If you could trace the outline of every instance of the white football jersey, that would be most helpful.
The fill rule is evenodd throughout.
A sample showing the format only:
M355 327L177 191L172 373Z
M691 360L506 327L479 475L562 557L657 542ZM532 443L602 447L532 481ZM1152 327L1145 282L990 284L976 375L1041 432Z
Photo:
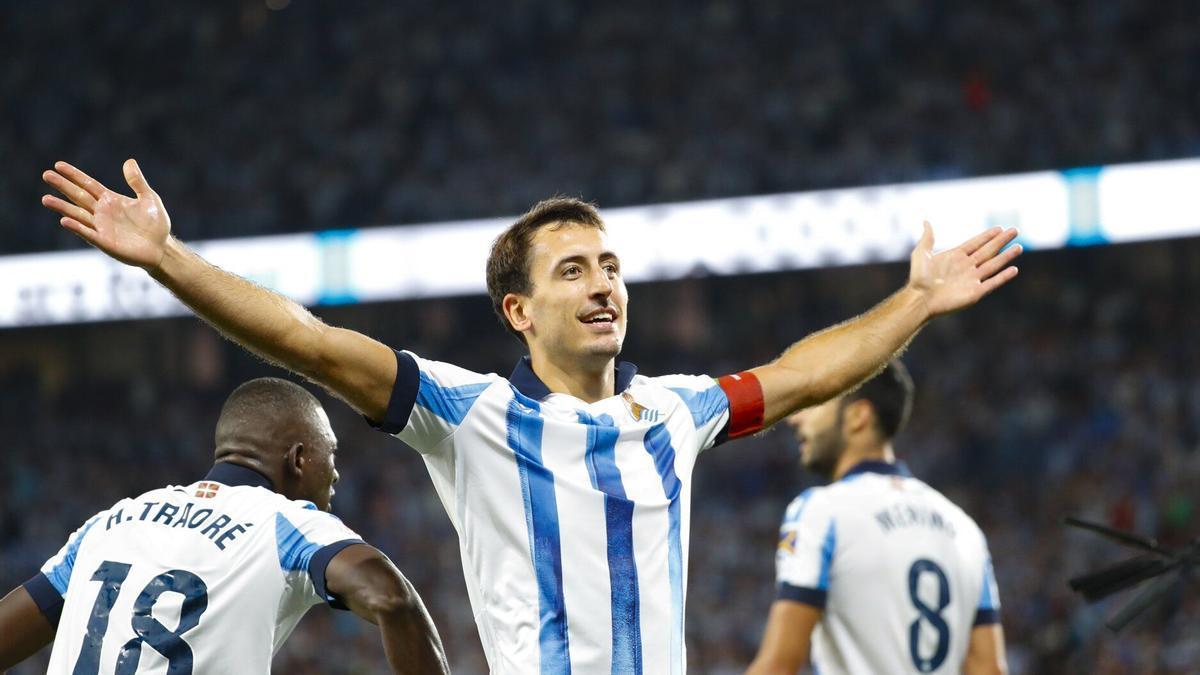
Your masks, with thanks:
M485 375L397 351L399 370L389 412L380 427L421 452L440 498L458 534L467 591L492 673L523 675L540 673L677 675L685 670L684 617L692 470L698 453L723 439L730 416L729 398L717 380L700 376L643 377L628 363L618 365L615 396L591 404L547 389L524 358L510 378Z
M825 609L813 634L811 651L814 671L824 674L960 673L974 626L999 622L999 596L984 535L969 516L938 492L910 475L904 465L871 461L858 464L839 481L807 490L789 505L781 530L777 558L778 597Z
M270 489L267 479L250 469L219 462L204 480L185 486L169 486L123 501L89 519L25 586L47 617L58 624L48 673L66 675L147 675L268 673L272 657L305 612L322 600L339 605L325 590L325 569L335 553L362 540L334 516L305 501L292 501Z

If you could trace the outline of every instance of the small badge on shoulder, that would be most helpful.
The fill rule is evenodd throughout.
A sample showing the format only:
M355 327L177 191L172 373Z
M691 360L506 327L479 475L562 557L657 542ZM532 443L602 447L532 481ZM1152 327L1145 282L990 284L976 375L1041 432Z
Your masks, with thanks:
M623 392L621 396L629 413L635 421L641 421L653 423L658 421L661 413L657 410L648 408L635 401L631 394L627 392Z

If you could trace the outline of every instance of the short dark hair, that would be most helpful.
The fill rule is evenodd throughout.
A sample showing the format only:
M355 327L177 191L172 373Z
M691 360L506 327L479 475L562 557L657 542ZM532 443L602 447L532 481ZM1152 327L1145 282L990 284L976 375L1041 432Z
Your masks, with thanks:
M843 398L843 406L856 401L865 400L870 403L875 413L877 430L884 439L892 439L904 429L910 416L915 386L909 372L902 362L894 358L879 373Z
M251 426L276 424L289 419L305 420L322 406L316 397L303 387L291 381L273 377L263 377L248 381L235 389L228 397L222 407L216 427L217 439L228 433L233 433Z
M510 293L529 295L534 287L530 278L530 265L529 254L534 236L541 227L556 228L566 224L584 225L605 231L605 226L595 205L577 198L557 196L537 203L494 240L486 265L487 288L495 312L501 324L511 333L525 343L525 337L512 327L504 313L502 304L505 296Z

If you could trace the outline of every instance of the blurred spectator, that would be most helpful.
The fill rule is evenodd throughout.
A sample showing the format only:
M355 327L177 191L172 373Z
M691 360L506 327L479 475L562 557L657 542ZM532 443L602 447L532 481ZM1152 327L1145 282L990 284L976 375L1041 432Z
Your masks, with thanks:
M76 2L47 4L17 0L0 3L0 94L5 113L0 139L6 170L0 174L0 237L6 253L78 246L38 205L40 171L57 159L69 159L120 186L120 161L136 155L172 210L179 236L194 239L515 214L552 193L582 195L608 206L1053 168L1200 154L1200 52L1192 2L1115 0L1099 3L987 2L882 2L799 3L783 0L642 3L533 0L505 3L405 2L332 3L247 0L237 3Z
M169 205L180 237L196 239L512 214L553 193L578 194L611 206L1200 155L1200 54L1191 2L1114 0L1103 3L975 2L795 3L782 0L681 2L331 3L245 0L240 3L0 2L0 88L5 124L0 125L0 237L4 254L78 246L38 204L39 172L57 158L76 161L116 188L121 159L136 155ZM934 323L906 356L919 385L913 425L896 446L916 473L967 509L988 533L998 572L1013 673L1195 673L1200 602L1194 594L1116 638L1101 623L1116 605L1090 609L1066 591L1065 578L1123 552L1059 526L1066 513L1100 519L1178 544L1198 533L1200 401L1197 355L1200 241L1026 255L1021 280L971 312ZM217 405L237 383L272 370L189 320L15 330L0 334L0 593L29 577L83 519L128 494L201 476L208 464ZM811 480L798 472L794 440L779 430L705 454L696 474L687 625L691 673L740 673L754 653L770 601L775 534L784 505ZM899 267L862 268L637 286L627 356L648 373L734 371L766 360L807 332L861 311L902 282ZM343 405L331 402L343 479L335 507L344 519L398 562L433 611L457 674L485 672L452 531L417 455L368 428ZM329 320L476 370L506 373L521 349L495 326L486 298L326 309ZM376 673L382 661L375 635L331 611L313 611L275 662L288 673ZM45 672L36 659L13 673Z

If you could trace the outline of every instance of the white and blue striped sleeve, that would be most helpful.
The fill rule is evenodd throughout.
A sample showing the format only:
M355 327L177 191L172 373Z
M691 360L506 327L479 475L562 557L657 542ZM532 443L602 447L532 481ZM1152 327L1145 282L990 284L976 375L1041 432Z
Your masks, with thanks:
M689 413L699 440L698 451L710 448L719 442L728 424L730 417L730 404L726 393L715 379L707 376L676 375L651 378L658 384L670 390L680 398Z
M479 397L496 379L446 363L424 359L406 351L396 351L397 363L397 374L388 408L382 421L372 424L382 431L396 436L421 453L433 452L463 421Z
M836 520L828 500L819 489L813 488L804 492L789 506L782 524L777 552L777 598L799 602L824 609L833 577L837 544Z
M998 586L995 576L991 557L984 543L984 563L982 572L983 576L980 596L974 620L974 626L988 625L1000 623L1000 602Z
M69 587L79 549L83 544L90 530L108 512L101 512L90 519L70 536L66 544L42 566L38 574L23 584L25 588L36 604L52 625L57 625L62 611L65 596Z
M275 527L276 549L281 572L289 578L289 586L302 594L309 606L325 602L338 609L347 609L342 602L330 594L326 588L325 572L330 560L348 546L365 543L355 532L346 526L334 515L319 510L309 502L297 501L294 506L276 514Z

